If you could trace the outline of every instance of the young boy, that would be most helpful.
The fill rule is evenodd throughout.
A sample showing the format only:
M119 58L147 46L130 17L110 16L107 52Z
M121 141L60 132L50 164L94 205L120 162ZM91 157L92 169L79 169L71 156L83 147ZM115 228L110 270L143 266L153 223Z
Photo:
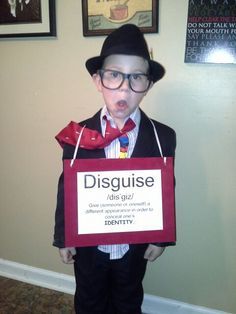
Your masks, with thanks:
M149 119L139 107L142 100L153 85L164 76L165 70L159 63L150 59L148 48L144 37L139 28L131 24L126 24L111 33L104 42L100 55L87 60L86 66L98 91L102 93L105 106L92 117L78 124L71 123L57 135L57 139L63 147L63 159L72 159L77 141L76 129L81 130L82 126L86 125L76 157L80 159L91 158L119 158L120 146L119 138L124 132L125 127L128 138L128 147L122 157L147 157L174 156L176 143L175 132L170 128L156 121ZM145 273L147 261L153 261L163 253L165 247L174 243L100 245L96 247L64 248L64 198L63 173L59 179L54 240L54 246L58 247L61 258L64 263L74 263L74 269L76 281L75 304L75 312L81 314L140 314L143 297L142 281ZM115 131L116 135L106 134L108 125ZM154 128L157 132L160 144L157 145ZM96 140L89 135L96 134Z

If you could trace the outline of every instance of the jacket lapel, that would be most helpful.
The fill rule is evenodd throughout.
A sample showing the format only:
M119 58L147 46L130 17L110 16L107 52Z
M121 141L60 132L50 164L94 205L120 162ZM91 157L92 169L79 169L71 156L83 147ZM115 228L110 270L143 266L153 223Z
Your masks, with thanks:
M131 157L160 157L160 153L158 148L154 134L153 127L149 119L143 111L141 109L141 118L139 130L137 140Z
M104 149L87 150L80 148L79 151L79 158L95 159L98 158L106 158ZM85 125L89 128L95 130L96 130L101 133L101 127L100 118L101 110L99 110L92 118L85 120L80 123L80 125L84 126Z

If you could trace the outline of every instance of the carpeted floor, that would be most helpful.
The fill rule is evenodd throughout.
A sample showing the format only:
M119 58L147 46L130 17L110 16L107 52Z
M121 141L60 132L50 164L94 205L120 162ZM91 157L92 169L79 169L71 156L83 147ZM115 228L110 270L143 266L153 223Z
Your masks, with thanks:
M0 276L0 314L75 314L73 307L73 296L68 294L36 286L26 283L6 278Z
M73 309L73 296L63 293L35 286L3 277L0 277L0 314L66 314L70 314L75 313Z

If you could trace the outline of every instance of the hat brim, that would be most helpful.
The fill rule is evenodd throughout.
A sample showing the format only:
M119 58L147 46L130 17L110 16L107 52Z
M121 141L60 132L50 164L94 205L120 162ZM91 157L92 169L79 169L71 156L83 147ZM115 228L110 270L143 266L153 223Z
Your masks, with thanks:
M150 69L150 73L152 78L153 84L161 79L162 79L165 74L165 70L163 66L159 63L153 60L148 60ZM102 68L103 62L106 57L107 56L98 56L88 59L86 62L86 67L91 76L96 73L97 73L98 70Z
M163 77L165 74L165 68L159 63L153 60L149 60L148 63L149 61L150 73L152 77L153 80L153 84L154 83L158 81L163 78Z
M103 62L105 58L105 56L96 56L98 57L93 57L87 60L85 64L87 69L91 76L96 73L97 73L98 70L102 68Z

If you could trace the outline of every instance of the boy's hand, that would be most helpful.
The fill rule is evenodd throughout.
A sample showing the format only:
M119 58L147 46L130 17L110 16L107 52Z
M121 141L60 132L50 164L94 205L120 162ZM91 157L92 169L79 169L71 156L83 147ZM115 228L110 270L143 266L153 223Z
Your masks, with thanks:
M164 252L165 248L166 247L159 247L155 245L151 244L150 243L146 250L144 256L144 258L148 260L149 261L153 262L154 261Z
M76 254L75 248L60 248L59 251L60 256L63 263L70 264L74 263L73 256L74 255Z

